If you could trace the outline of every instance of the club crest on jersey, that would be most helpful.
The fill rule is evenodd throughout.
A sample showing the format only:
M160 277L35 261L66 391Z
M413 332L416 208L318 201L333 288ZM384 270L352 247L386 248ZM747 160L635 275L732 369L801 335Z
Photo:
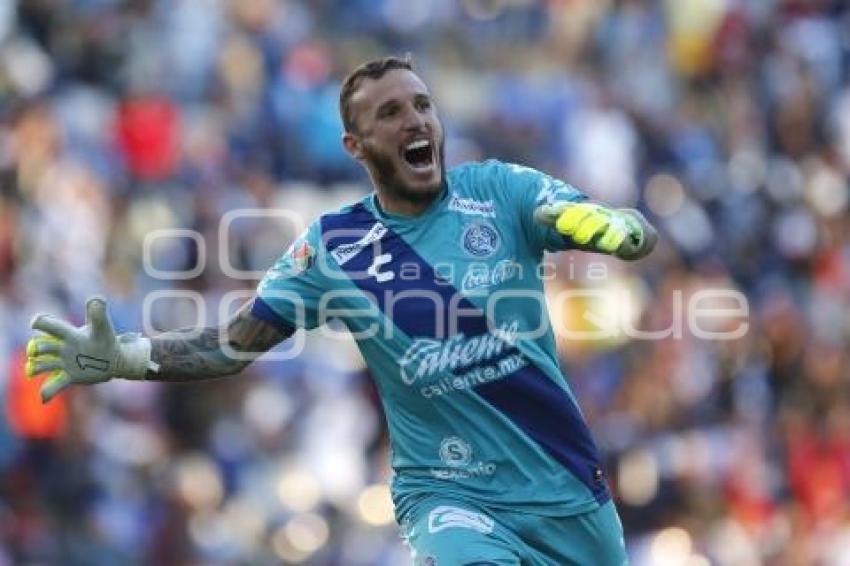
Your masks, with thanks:
M461 241L464 250L470 255L477 258L485 258L494 254L498 249L500 245L500 237L496 229L488 224L482 223L474 223L468 225L464 230L462 234Z

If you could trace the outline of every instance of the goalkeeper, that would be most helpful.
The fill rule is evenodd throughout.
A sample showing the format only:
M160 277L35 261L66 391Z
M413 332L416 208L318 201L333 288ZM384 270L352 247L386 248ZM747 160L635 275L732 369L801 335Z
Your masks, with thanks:
M28 375L48 374L40 391L45 403L72 384L92 384L115 378L172 381L192 381L236 374L255 358L302 328L313 329L332 317L341 318L352 331L379 389L390 432L394 475L391 488L397 518L416 565L569 564L618 565L627 562L623 534L594 442L558 364L538 270L544 251L576 249L635 260L651 252L656 240L655 231L636 210L617 210L588 202L577 189L535 170L493 160L445 169L443 127L427 88L406 59L389 57L362 65L346 78L340 96L344 148L368 171L375 193L315 221L266 273L255 294L229 321L201 331L173 331L152 338L136 334L115 335L103 298L89 300L86 325L78 328L49 315L37 315L31 325L38 332L28 345Z

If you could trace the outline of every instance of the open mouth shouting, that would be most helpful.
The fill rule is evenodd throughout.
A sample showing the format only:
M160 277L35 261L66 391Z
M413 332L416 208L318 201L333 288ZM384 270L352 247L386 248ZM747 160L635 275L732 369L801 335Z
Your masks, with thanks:
M436 157L434 149L434 145L429 139L423 138L419 138L407 143L402 149L402 156L404 161L416 176L421 178L432 177L436 170Z

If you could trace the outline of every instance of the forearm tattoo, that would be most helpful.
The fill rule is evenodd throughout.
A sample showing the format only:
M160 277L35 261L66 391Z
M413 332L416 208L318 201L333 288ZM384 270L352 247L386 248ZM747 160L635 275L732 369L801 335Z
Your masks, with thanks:
M158 372L148 372L146 379L164 381L188 381L221 377L238 373L259 356L290 336L251 315L252 301L248 301L224 326L207 328L200 331L196 329L170 331L151 339L152 346L151 359L160 365Z

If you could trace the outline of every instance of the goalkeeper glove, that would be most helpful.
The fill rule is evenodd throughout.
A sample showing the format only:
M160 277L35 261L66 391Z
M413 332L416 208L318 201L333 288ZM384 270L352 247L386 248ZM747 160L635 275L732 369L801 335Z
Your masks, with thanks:
M42 402L46 402L73 383L90 384L106 381L114 377L143 380L148 369L156 371L159 366L150 360L151 344L149 339L138 334L115 335L112 323L107 314L105 300L96 296L88 300L86 307L86 325L78 328L50 315L40 314L35 316L31 323L32 328L43 333L33 337L27 344L26 372L29 377L49 372L49 376L42 385L40 391Z
M577 203L563 202L554 204L540 206L535 212L536 221L552 227L559 233L568 237L583 250L612 254L622 259L630 260L641 258L651 251L657 240L657 234L655 230L637 210L611 209L597 204L583 202Z

